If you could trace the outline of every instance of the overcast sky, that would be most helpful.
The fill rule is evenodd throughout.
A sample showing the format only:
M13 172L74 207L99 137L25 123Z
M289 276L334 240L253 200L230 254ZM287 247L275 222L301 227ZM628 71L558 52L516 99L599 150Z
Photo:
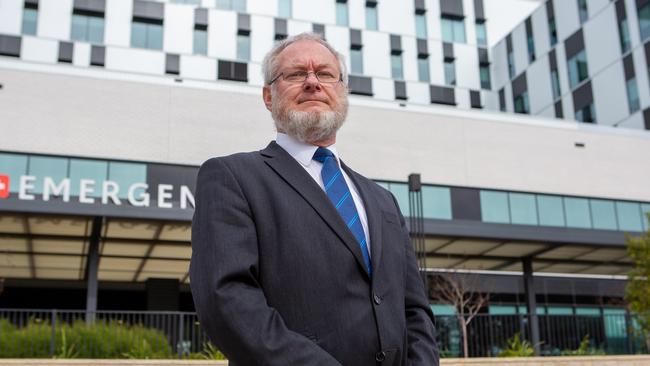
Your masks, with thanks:
M484 0L485 15L487 19L487 23L488 42L491 47L495 44L520 23L538 7L544 4L545 0Z

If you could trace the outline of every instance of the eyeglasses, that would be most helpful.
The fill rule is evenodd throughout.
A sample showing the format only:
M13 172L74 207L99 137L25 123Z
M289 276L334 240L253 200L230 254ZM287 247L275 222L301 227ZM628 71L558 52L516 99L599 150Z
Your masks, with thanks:
M277 80L281 77L285 81L291 83L302 83L306 81L310 74L315 74L314 75L320 83L332 84L337 82L342 81L342 74L336 75L328 71L297 71L284 74L286 73L281 73L270 81L269 85L273 84Z

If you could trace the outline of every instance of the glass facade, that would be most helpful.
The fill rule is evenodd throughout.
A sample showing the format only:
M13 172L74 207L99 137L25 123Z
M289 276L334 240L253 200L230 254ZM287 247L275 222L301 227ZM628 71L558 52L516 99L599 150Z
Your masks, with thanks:
M444 70L445 84L451 86L456 85L456 75L455 64L454 60L445 60L444 63Z
M288 18L292 17L292 0L279 0L278 3L278 13L279 17Z
M536 60L534 39L532 34L528 34L527 37L527 45L528 57L529 63L531 63Z
M613 201L594 199L590 200L591 208L591 213L593 221L593 227L596 229L613 230L617 230L617 222L615 205Z
M450 189L448 187L422 186L423 214L424 218L435 219L445 219L452 220L451 197Z
M348 4L345 2L336 2L336 24L342 26L348 26L349 20L348 8Z
M643 230L643 225L642 221L641 208L639 203L616 201L616 207L619 229L622 231L636 231L638 232Z
M462 19L450 18L444 16L441 18L442 36L443 42L451 42L464 43L466 42L464 22Z
M49 177L57 183L68 176L68 159L55 157L34 156L29 158L28 171L28 175L37 177L34 183L34 189L29 191L41 195L43 192L44 177Z
M566 218L566 223L567 227L582 228L592 228L591 221L592 223L589 205L589 200L584 198L565 198L564 202Z
M239 12L246 12L246 0L216 0L216 7L219 9L229 10L233 10Z
M38 9L26 8L23 11L22 27L21 32L22 34L31 35L36 35L37 27Z
M99 15L93 15L73 13L72 17L71 34L71 40L101 44L104 40L104 18Z
M80 159L70 159L70 170L69 177L72 182L77 182L83 179L89 179L98 182L102 182L106 180L108 175L108 162L104 161L100 161ZM71 196L78 196L80 192L80 187L76 184L71 184L70 191ZM87 196L94 197L101 197L101 185L95 185L96 188Z
M491 81L489 65L480 65L479 68L479 72L481 87L483 89L491 89Z
M566 225L563 201L562 197L547 195L537 195L536 198L537 208L539 219L539 224L543 226L555 226L562 227Z
M571 88L573 89L583 81L588 78L588 68L587 64L586 53L584 49L572 57L567 61L568 65L569 80Z
M552 70L550 75L551 79L551 83L553 95L553 99L556 100L561 97L561 90L559 76L558 70Z
M378 12L376 6L372 6L366 5L365 10L365 15L366 29L371 30L377 30L378 28Z
M475 25L477 41L477 45L482 46L487 46L487 33L485 23L481 21L477 21Z
M20 180L16 177L26 174L27 170L28 161L28 157L24 155L16 154L0 153L0 171L2 175L7 175L11 178L10 181L10 185L9 189L11 193L18 192Z
M650 3L649 3L638 9L638 17L640 33L642 42L646 40L650 35Z
M131 46L134 47L161 50L163 43L163 28L162 24L155 23L147 21L134 19L132 23L131 32Z
M634 77L626 81L626 87L628 103L630 113L633 113L639 110L640 108L639 94L636 79L635 77Z
M198 54L207 55L207 41L208 35L207 28L199 27L195 27L193 37L193 53Z
M588 20L588 15L587 0L577 0L580 23L583 23Z
M430 82L429 63L429 59L427 58L418 58L417 63L418 61L418 80L422 82Z
M398 55L391 55L391 68L392 78L395 79L403 79L403 72L402 55L400 54Z
M417 38L421 39L425 39L427 38L427 34L426 15L424 14L415 14L416 36Z
M251 45L250 40L250 35L243 35L239 34L241 35L237 35L237 53L236 58L241 61L246 61L250 60Z
M558 39L557 32L556 23L554 18L552 18L548 20L549 35L549 39L551 47L552 47L557 44Z
M536 208L535 195L524 193L509 193L510 215L512 224L538 225L538 217Z
M351 49L350 51L351 73L354 74L359 74L359 75L363 74L363 56L362 49Z
M631 42L628 21L626 17L620 21L618 25L619 29L619 37L621 48L621 52L624 53L628 52L631 48Z

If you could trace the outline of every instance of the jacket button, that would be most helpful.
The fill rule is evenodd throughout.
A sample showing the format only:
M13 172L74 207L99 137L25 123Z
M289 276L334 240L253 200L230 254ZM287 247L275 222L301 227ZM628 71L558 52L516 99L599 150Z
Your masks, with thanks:
M382 301L382 300L377 294L373 294L373 298L374 302L376 305L380 305Z
M375 356L375 360L378 362L383 362L386 358L386 353L383 351L378 351Z

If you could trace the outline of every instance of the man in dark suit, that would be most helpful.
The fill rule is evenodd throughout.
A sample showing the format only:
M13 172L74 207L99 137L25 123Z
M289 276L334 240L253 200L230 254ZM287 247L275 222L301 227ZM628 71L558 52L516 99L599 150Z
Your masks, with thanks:
M301 34L277 44L265 58L263 68L265 79L263 99L275 122L278 133L277 139L261 151L210 159L201 166L198 177L192 235L191 287L202 328L213 342L230 360L230 365L341 365L352 366L375 365L438 365L438 354L432 317L403 217L394 198L389 192L349 168L340 160L335 146L336 134L347 114L347 77L342 56L316 34Z

